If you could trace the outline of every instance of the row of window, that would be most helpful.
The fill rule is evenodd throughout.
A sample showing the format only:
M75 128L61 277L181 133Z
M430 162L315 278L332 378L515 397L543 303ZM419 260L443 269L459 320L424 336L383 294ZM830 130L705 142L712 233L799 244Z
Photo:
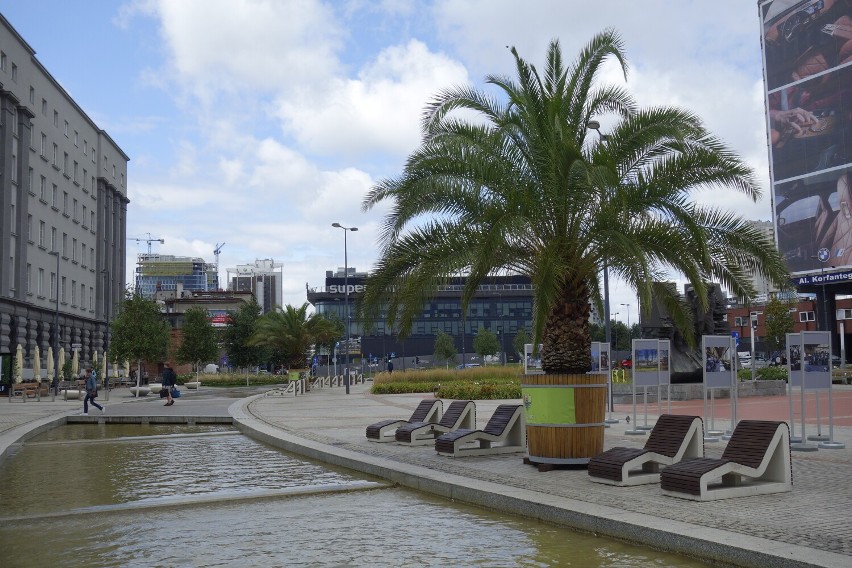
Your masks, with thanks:
M78 282L72 279L70 288L71 296L71 307L94 312L94 287L87 287L84 283L80 283L78 288ZM31 295L34 293L41 298L45 298L45 269L39 267L35 283L35 291L33 290L32 269L32 265L28 263L26 270L26 285L27 293ZM59 300L62 304L67 303L67 278L63 276L60 281ZM50 300L56 301L56 272L50 272ZM88 298L88 308L85 306ZM77 292L79 289L79 297Z
M96 229L95 220L95 208L89 209L86 204L81 204L77 198L69 198L69 193L66 191L62 191L62 198L61 209L63 216L70 219L77 224L82 224L83 228L89 230L94 234ZM48 190L48 183L45 176L40 176L38 192L38 197L41 202L47 205L48 203L56 212L60 211L59 205L59 190L57 184L50 184L50 190ZM28 189L31 195L37 196L31 182ZM32 168L30 171L30 179L34 178Z
M95 263L94 257L95 251L94 247L87 247L86 243L80 242L80 255L78 258L78 238L71 238L71 261L76 263L80 261L83 268L87 268L87 257L90 264L94 269ZM43 221L39 221L38 238L38 246L43 249L47 249L46 234L46 223ZM50 252L57 252L57 231L56 227L51 227L50 240ZM68 234L63 232L61 254L64 258L68 259ZM35 244L33 232L33 222L32 215L28 215L28 239L31 244Z
M90 150L88 140L83 139L83 155L88 156L91 149L91 162L97 165L96 151L93 146ZM42 158L47 159L47 134L42 131L40 153ZM59 169L59 151L58 144L53 143L52 165ZM65 176L70 178L69 163L69 154L65 151L62 170ZM11 117L13 134L18 135L17 111L12 108ZM0 71L6 72L8 63L6 54L0 50ZM29 87L29 102L34 107L36 103L36 95L34 86ZM46 98L41 98L41 114L48 117L48 104ZM53 109L53 126L60 129L59 110ZM69 121L64 119L64 136L70 139L71 131ZM11 67L12 80L17 83L17 66L12 62ZM79 131L73 130L73 142L75 147L79 147ZM103 167L105 172L109 172L110 165L107 156L103 156ZM77 178L78 170L78 163L74 161L73 178L75 183L79 183ZM116 180L117 172L116 165L112 163L111 168L112 177ZM124 188L125 176L123 172L118 175L120 179L120 186ZM84 169L83 180L84 185L87 177ZM17 163L13 158L13 164ZM92 189L95 186L93 180Z

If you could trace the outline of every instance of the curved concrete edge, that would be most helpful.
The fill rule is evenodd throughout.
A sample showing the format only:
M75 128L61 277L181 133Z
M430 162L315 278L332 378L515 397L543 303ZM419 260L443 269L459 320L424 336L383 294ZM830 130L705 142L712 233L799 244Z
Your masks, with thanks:
M12 455L14 447L43 432L65 424L67 421L68 416L79 414L79 409L76 409L61 413L47 416L33 421L27 422L0 434L0 464Z
M512 487L432 470L424 467L398 462L308 440L271 425L253 415L247 407L262 394L235 402L229 408L235 426L246 435L292 453L332 465L346 468L393 482L401 486L502 512L526 517L701 559L707 561L742 567L799 568L819 566L829 568L848 568L850 558L838 554L681 522L639 513L635 513L520 488Z

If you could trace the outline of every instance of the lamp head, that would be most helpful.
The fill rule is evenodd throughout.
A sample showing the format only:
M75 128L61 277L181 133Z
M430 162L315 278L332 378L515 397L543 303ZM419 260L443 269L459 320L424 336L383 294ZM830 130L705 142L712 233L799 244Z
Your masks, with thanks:
M341 224L337 222L336 222L331 225L331 226L337 228L343 228Z
M358 228L356 227L352 227L347 230L354 231L358 231Z
M600 129L600 125L599 121L595 120L589 120L586 125L588 129L594 130L598 130Z

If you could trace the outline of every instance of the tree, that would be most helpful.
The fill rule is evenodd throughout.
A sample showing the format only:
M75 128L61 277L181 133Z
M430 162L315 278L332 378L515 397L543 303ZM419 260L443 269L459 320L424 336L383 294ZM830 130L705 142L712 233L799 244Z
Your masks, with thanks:
M181 363L193 363L197 376L202 362L216 360L218 356L218 341L217 334L210 321L205 309L196 306L188 309L184 315L184 322L181 329L182 333L181 341L176 354L177 361Z
M434 355L435 360L445 360L448 368L449 366L449 361L454 360L457 355L457 351L452 338L447 334L442 331L438 331L436 335Z
M792 302L786 302L779 299L775 295L766 305L764 309L765 319L765 341L771 353L782 351L786 348L786 334L794 331L794 321L790 309L796 305Z
M546 373L584 373L591 368L589 321L591 301L601 308L602 266L636 291L643 307L660 300L686 337L693 322L689 308L675 292L657 284L678 272L692 286L706 311L708 282L715 280L738 297L753 297L752 273L781 286L786 283L787 269L773 242L742 217L712 205L723 201L717 193L731 188L756 201L761 193L752 169L706 129L697 115L668 106L640 110L622 86L601 84L598 76L605 61L614 60L626 78L627 64L620 35L608 29L594 37L567 68L558 41L551 41L543 74L512 49L518 79L490 75L486 81L499 91L499 97L466 86L442 91L428 105L422 122L423 142L409 157L401 175L378 182L363 200L364 211L391 202L379 239L379 259L367 282L360 309L371 314L388 304L388 319L408 330L424 299L455 275L466 274L462 309L492 273L523 273L532 279L534 343L543 343L542 366ZM599 128L598 119L612 120L606 141L588 129ZM711 194L698 202L691 197L698 192Z
M163 361L167 357L170 338L170 325L163 316L157 303L152 299L147 299L138 294L128 292L118 308L117 314L111 323L111 343L108 355L113 363L128 361L135 362L139 368L143 361ZM137 374L137 380L141 373L141 368Z
M523 358L524 354L525 345L531 343L531 339L526 329L527 328L519 328L513 340L512 346L519 357Z
M473 347L475 352L485 361L487 356L492 356L499 353L501 349L496 335L489 330L480 327L473 340Z
M243 368L258 365L267 359L266 348L247 344L255 329L256 323L261 314L261 307L253 298L252 301L241 304L238 310L229 314L228 324L223 333L223 344L228 356L228 363L237 368Z
M321 338L325 338L337 331L333 322L315 313L308 315L307 310L309 305L306 301L299 309L287 304L284 308L279 307L274 311L263 315L258 319L255 331L248 342L249 345L264 346L271 349L277 361L284 364L290 369L306 369L311 347Z

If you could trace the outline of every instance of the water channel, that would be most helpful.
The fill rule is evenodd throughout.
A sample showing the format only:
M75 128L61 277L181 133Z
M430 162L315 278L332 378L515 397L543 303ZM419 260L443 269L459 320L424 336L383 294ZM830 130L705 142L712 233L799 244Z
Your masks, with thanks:
M46 566L78 567L221 566L431 566L534 567L556 566L597 567L700 567L700 562L520 518L512 517L398 488L353 473L306 461L241 435L230 427L107 425L63 425L30 440L0 467L0 546L3 568Z

